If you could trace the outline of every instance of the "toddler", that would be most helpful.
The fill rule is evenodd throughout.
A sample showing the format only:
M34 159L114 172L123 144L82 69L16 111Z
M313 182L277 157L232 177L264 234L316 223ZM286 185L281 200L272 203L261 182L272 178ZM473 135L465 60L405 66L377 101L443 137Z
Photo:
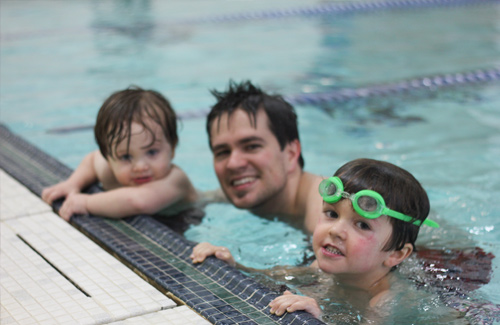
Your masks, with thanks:
M178 142L175 112L166 98L154 90L144 90L135 86L113 93L103 104L99 110L94 131L99 149L88 154L67 180L44 189L42 193L42 199L51 205L55 199L66 197L59 211L60 216L68 221L73 214L91 214L113 218L119 218L141 214L174 214L188 207L197 200L198 194L186 174L177 166L172 163L176 146ZM104 191L96 194L85 194L80 192L95 182L100 182Z

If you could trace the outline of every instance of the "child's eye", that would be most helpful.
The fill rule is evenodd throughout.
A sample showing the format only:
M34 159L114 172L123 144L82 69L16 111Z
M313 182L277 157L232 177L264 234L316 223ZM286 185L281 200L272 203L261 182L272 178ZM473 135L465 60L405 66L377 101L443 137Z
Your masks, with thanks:
M159 151L156 149L151 149L147 151L147 154L150 156L156 156L154 155L158 154Z
M365 222L361 221L357 221L359 222L356 222L357 227L358 227L363 230L371 230L371 228L369 224Z
M328 210L324 212L327 217L330 218L334 219L338 218L338 214L334 211L330 210Z
M130 154L125 154L120 156L117 158L121 161L125 161L124 162L130 161L132 157L131 156Z

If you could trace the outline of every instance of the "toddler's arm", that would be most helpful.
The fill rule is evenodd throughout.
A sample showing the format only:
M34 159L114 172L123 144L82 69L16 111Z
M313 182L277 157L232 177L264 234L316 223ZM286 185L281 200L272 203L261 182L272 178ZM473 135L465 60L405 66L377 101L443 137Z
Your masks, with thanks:
M206 258L206 257L214 255L217 258L224 261L233 267L237 265L232 255L229 250L225 247L221 246L215 246L207 242L203 242L195 246L192 253L190 257L195 264L203 262Z
M72 193L78 193L86 187L97 181L97 175L94 166L94 158L97 152L91 152L85 156L80 164L71 175L68 179L52 186L43 189L42 194L42 199L49 204L52 204L55 199L66 197Z
M171 207L177 204L183 204L195 202L197 198L197 193L185 173L177 167L173 167L169 174L165 178L137 186L125 186L90 195L86 197L86 208L89 213L96 215L112 218L121 218L141 214L154 214L168 207Z
M321 310L318 304L315 299L303 296L293 294L289 291L285 291L283 295L276 298L268 305L271 307L270 313L280 316L287 312L293 312L299 310L303 310L313 315L314 317L319 318L321 314Z

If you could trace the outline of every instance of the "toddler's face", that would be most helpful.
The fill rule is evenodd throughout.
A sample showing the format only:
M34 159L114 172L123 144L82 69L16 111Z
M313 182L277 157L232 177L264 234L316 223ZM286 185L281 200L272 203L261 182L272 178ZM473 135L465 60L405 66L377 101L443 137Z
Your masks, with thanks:
M382 216L376 219L367 219L362 217L354 211L350 200L343 199L333 204L323 203L323 213L320 217L313 235L313 247L319 267L325 272L334 274L340 279L345 279L351 282L372 281L380 278L387 273L387 268L383 268L383 264L393 251L386 252L382 249L391 236L393 228L387 216Z
M127 149L127 138L119 143L115 150L113 157L109 157L108 161L114 174L118 181L123 186L137 186L166 177L171 168L171 162L174 152L172 147L167 140L160 126L153 122L147 123L148 127L154 132L155 142L151 143L153 138L152 134L139 123L132 122L131 127L131 131L130 142Z

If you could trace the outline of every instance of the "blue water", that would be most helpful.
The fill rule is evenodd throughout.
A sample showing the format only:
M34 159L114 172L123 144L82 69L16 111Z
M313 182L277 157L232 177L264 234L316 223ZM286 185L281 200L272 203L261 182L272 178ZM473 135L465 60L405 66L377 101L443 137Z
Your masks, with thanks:
M286 95L327 92L346 87L353 88L399 81L424 76L500 67L500 4L417 9L401 9L341 15L316 15L260 20L235 20L231 22L184 23L187 19L237 13L318 5L321 1L189 1L75 1L55 2L41 1L2 1L0 5L0 119L13 131L74 169L86 153L96 148L91 129L64 133L48 132L57 128L92 125L102 101L112 92L133 84L158 90L169 98L180 115L190 113L199 117L182 119L175 162L185 170L199 189L208 190L219 186L212 168L203 112L214 102L207 89L223 89L230 78L237 80L249 79L266 89ZM488 84L406 94L316 106L298 105L299 126L307 170L327 177L346 161L360 157L388 160L412 172L428 191L432 205L431 218L443 225L438 230L422 228L419 244L434 248L476 246L500 256L500 98L500 83ZM210 205L202 224L189 230L186 235L193 240L211 240L230 246L240 262L249 266L267 268L277 264L297 264L307 254L308 236L280 222L263 220L228 206ZM478 294L493 302L500 303L499 260L495 257L491 282L479 289ZM259 256L259 241L242 243L236 240L256 233L281 241L266 243L264 254Z

